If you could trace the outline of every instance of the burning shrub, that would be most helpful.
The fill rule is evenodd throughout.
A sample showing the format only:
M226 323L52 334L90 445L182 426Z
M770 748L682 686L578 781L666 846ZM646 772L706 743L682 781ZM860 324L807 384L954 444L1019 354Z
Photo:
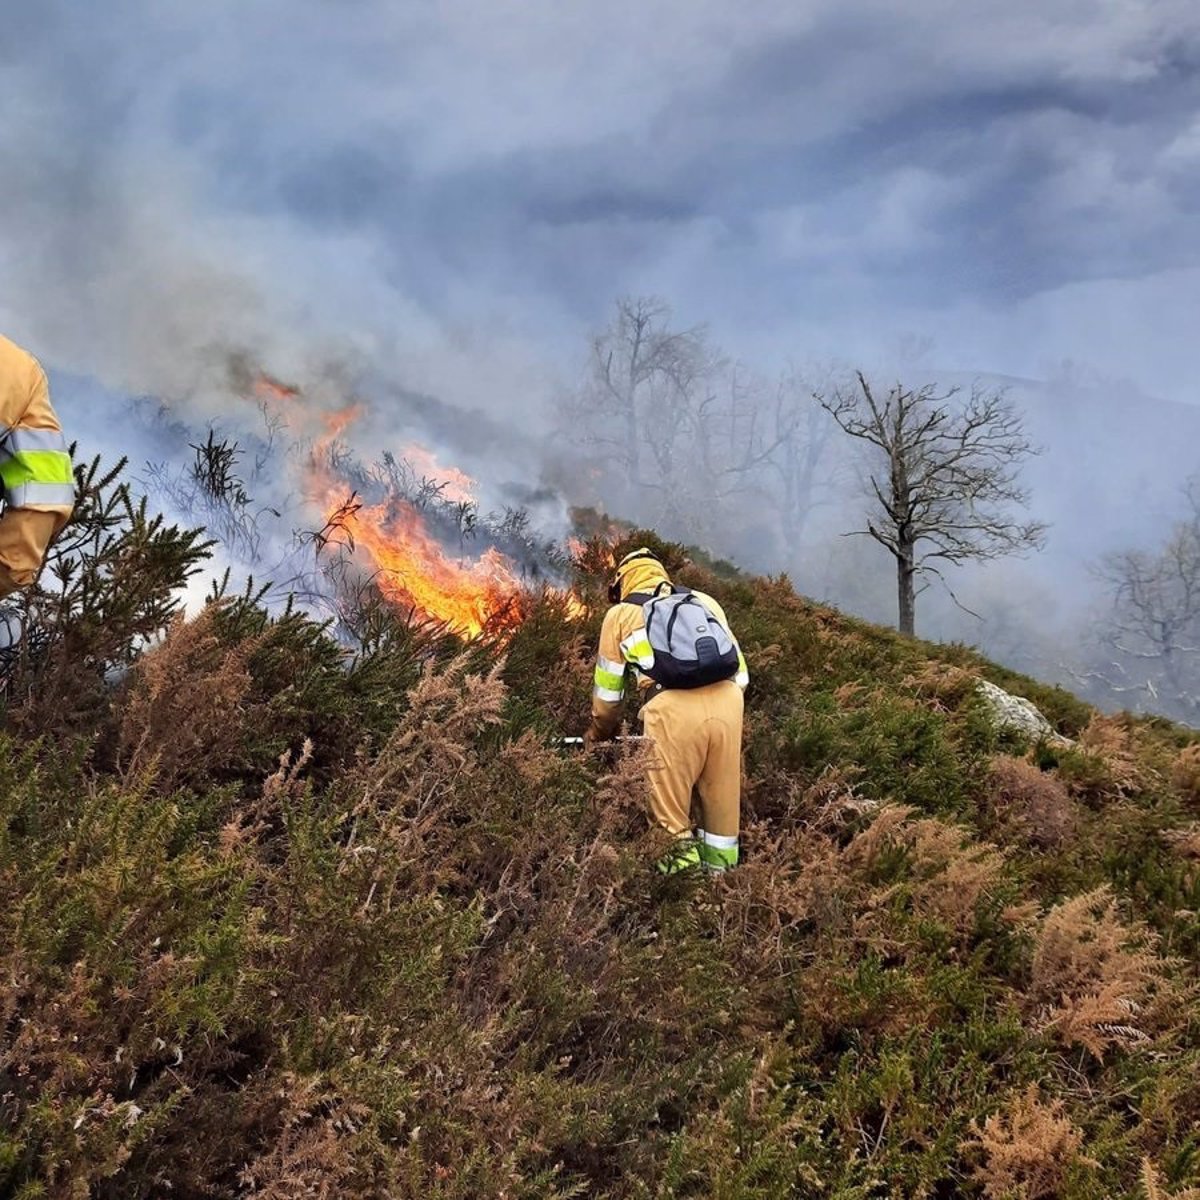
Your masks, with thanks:
M409 447L399 459L387 451L374 465L363 465L340 439L361 414L357 405L325 416L325 427L309 457L307 488L325 515L324 528L308 536L318 558L325 557L324 574L334 579L340 592L356 574L351 564L364 562L375 587L398 609L442 623L448 630L466 637L503 633L522 623L529 606L529 591L563 573L569 561L559 548L538 538L524 509L508 508L498 513L481 513L475 494L475 482L456 469L443 467L423 447ZM573 602L569 593L563 592L564 604Z

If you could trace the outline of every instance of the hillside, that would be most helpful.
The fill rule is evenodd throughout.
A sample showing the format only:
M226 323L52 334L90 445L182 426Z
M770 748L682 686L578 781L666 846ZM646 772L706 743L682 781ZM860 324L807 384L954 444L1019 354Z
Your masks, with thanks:
M663 553L725 606L749 656L745 865L721 880L656 877L648 868L659 846L644 817L645 765L636 754L560 752L548 738L583 728L608 546L590 543L575 563L591 615L580 623L549 593L511 634L468 646L374 608L364 612L356 657L300 613L266 614L249 594L174 623L158 648L133 657L131 647L169 617L169 600L200 552L188 535L132 516L134 529L97 587L59 609L42 642L9 669L0 763L0 1194L29 1197L585 1197L1184 1196L1200 1184L1200 831L1200 736L1159 721L1113 718L961 650L911 642L803 600L785 580L749 579ZM973 686L979 677L1031 698L1071 743L1032 746L993 731Z

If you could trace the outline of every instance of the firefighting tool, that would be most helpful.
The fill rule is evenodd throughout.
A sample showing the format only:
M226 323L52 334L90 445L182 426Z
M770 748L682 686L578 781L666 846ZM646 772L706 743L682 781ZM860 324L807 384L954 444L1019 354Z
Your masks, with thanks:
M565 747L571 747L582 746L586 744L586 738L573 736L571 737L560 737L552 740L553 745ZM651 740L643 735L622 735L606 740L610 742L631 743L639 743Z

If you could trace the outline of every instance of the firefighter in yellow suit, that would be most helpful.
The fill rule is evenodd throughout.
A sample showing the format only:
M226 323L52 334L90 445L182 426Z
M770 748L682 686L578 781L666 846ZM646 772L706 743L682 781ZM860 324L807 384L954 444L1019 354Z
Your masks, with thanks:
M5 507L0 519L0 598L32 583L42 563L49 544L70 518L75 499L74 477L70 455L57 417L51 405L46 375L34 357L0 335L0 477Z
M662 563L644 547L621 559L609 594L615 601L604 618L594 679L592 718L586 741L590 744L612 738L619 727L626 681L631 675L639 690L653 692L639 710L645 733L653 741L656 763L650 774L652 813L657 822L680 841L658 865L664 874L697 867L721 872L737 864L740 821L741 755L744 690L750 679L740 647L736 677L693 689L663 689L643 669L653 666L653 651L647 638L641 604L625 602L629 596L653 596L671 592L672 584ZM703 593L692 592L735 641L724 612L717 602ZM702 825L693 832L691 817L693 792L698 792Z

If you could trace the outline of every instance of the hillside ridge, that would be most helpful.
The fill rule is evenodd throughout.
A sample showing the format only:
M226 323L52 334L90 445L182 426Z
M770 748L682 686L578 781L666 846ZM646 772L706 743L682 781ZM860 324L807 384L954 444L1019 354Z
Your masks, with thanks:
M914 642L803 599L785 578L749 578L643 531L628 535L722 603L749 659L743 865L722 879L657 877L650 868L662 842L646 821L646 762L638 750L564 753L550 739L583 730L611 543L595 537L573 559L584 621L548 590L515 629L467 643L377 605L358 614L355 655L300 611L267 612L253 594L223 599L188 620L166 606L192 561L178 543L155 550L159 590L146 592L147 560L122 562L110 590L127 605L128 672L88 668L118 658L112 623L70 615L42 658L10 669L0 755L0 1193L23 1197L764 1197L1192 1195L1200 1182L1200 921L1200 735L1160 719L1103 716L1069 694L992 665L967 648ZM1030 742L990 720L977 679L1032 700L1063 738ZM149 652L131 649L157 619L167 635Z

